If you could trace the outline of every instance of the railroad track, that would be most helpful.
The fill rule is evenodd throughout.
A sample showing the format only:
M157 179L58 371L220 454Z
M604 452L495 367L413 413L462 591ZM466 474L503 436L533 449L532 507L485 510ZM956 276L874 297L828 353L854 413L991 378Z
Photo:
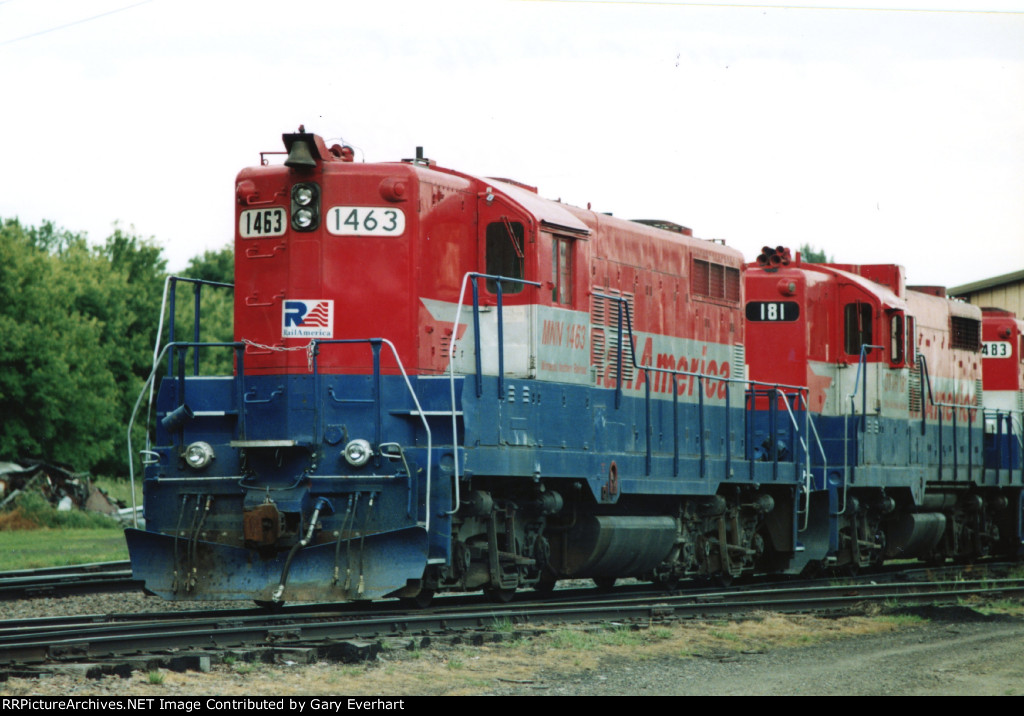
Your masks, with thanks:
M117 561L68 566L4 572L0 573L0 600L21 599L42 596L58 596L62 595L141 590L142 584L132 579L131 567L129 561Z
M393 609L395 602L376 603L367 609L344 605L293 605L276 612L251 609L43 618L6 622L0 629L0 673L21 673L27 665L92 662L115 659L147 669L158 656L212 660L227 650L260 651L260 658L282 658L303 662L321 659L352 661L373 657L382 643L416 645L433 638L479 642L492 638L498 627L525 630L565 624L598 625L612 623L645 626L652 623L706 617L740 616L758 612L792 612L843 613L857 610L872 602L889 608L956 603L971 598L988 599L1024 596L1024 578L969 580L823 583L811 586L804 582L725 591L706 589L654 594L626 589L604 594L589 590L559 590L544 600L530 600L525 592L519 601L498 605L464 597L444 601L433 609L411 612Z

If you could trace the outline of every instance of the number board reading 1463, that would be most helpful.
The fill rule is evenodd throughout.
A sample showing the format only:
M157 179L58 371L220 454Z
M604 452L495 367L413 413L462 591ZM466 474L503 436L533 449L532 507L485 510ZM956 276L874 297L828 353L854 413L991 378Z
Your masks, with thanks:
M746 304L745 314L748 321L783 322L789 322L796 321L799 317L799 303L791 301L753 301Z
M239 218L239 233L241 237L248 238L283 235L288 225L284 207L270 207L269 208L251 209L242 211Z
M334 235L398 236L405 232L405 218L402 210L389 207L371 207L335 206L328 209L326 225L328 232Z

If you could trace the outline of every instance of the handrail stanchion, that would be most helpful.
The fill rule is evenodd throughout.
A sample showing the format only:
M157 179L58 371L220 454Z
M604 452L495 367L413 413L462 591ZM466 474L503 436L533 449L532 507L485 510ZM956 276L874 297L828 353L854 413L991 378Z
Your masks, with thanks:
M478 399L482 396L482 354L480 328L479 307L479 295L476 275L470 274L472 282L473 312L474 338L476 378L476 393ZM454 332L451 343L454 344L456 335Z
M176 304L176 287L179 277L171 276L169 279L169 286L168 303L170 318L168 325L168 343L175 343L175 332ZM168 362L167 375L174 375L174 351L168 352ZM159 344L159 334L157 337L157 344Z
M732 435L731 430L731 391L728 383L723 382L725 389L725 414L726 426L725 430L726 440L726 451L725 474L724 479L728 480L732 477L731 456L731 439Z
M496 319L497 325L498 355L498 386L497 397L500 402L504 397L504 353L503 328L502 281L497 281L495 284L496 303L497 307L497 315Z
M622 378L623 368L622 364L623 352L623 337L622 333L623 323L623 317L622 304L620 303L618 307L617 316L617 336L616 340L617 346L617 358L616 362L617 372L615 400L615 408L619 409L621 405L622 391ZM632 360L635 365L635 356L632 356Z
M753 423L752 414L756 412L757 390L755 383L749 383L745 394L744 431L744 440L745 448L744 453L748 466L748 476L752 481L754 477L753 443Z
M193 342L197 344L200 342L200 318L201 292L202 284L196 284L194 291L194 314L193 337ZM198 349L193 349L193 375L198 377L199 373L200 359Z
M679 477L679 471L680 451L679 448L679 414L678 385L678 377L674 372L671 376L673 388L673 477Z
M769 390L769 402L770 406L769 419L770 450L769 455L772 466L772 478L773 482L777 482L778 478L778 427L777 417L779 397L779 391L777 386L772 386Z
M653 436L652 423L652 415L650 374L650 370L645 370L645 415L646 425L645 432L646 454L645 466L646 468L646 475L650 477L652 470L652 440Z
M380 359L381 343L381 339L372 339L371 344L373 367L373 399L376 407L375 418L375 445L379 445L382 441L383 421L382 413L383 409L381 378L381 363ZM380 463L379 451L375 456L375 467L379 467Z
M239 435L238 440L246 440L246 420L244 406L244 395L245 373L244 364L245 344L239 344L235 350L236 354L236 400L237 412L239 417L238 424Z
M699 419L698 423L699 431L699 443L701 448L700 455L700 475L701 479L706 478L706 451L705 428L704 401L704 376L700 375L697 379L698 385L698 403Z

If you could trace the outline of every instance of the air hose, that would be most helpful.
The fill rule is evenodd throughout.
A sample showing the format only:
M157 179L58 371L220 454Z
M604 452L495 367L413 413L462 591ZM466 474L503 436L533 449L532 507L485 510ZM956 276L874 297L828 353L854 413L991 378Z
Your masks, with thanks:
M279 585L273 594L272 599L275 602L281 602L291 564L294 557L298 550L308 545L311 540L317 524L320 513L324 508L329 510L332 509L329 501L326 498L322 497L317 500L305 537L295 544L288 554L282 573Z

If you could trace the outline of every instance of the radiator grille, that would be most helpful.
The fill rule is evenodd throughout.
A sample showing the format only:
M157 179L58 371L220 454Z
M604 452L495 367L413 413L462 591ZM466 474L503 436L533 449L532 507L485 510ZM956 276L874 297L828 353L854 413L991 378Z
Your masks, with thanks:
M624 381L632 381L634 374L632 348L629 341L628 327L634 322L634 294L596 286L591 295L591 365L596 368L595 375L605 375L606 380L614 381L618 371L619 339L619 311L624 311L622 318L622 376ZM620 296L624 301L617 300Z

